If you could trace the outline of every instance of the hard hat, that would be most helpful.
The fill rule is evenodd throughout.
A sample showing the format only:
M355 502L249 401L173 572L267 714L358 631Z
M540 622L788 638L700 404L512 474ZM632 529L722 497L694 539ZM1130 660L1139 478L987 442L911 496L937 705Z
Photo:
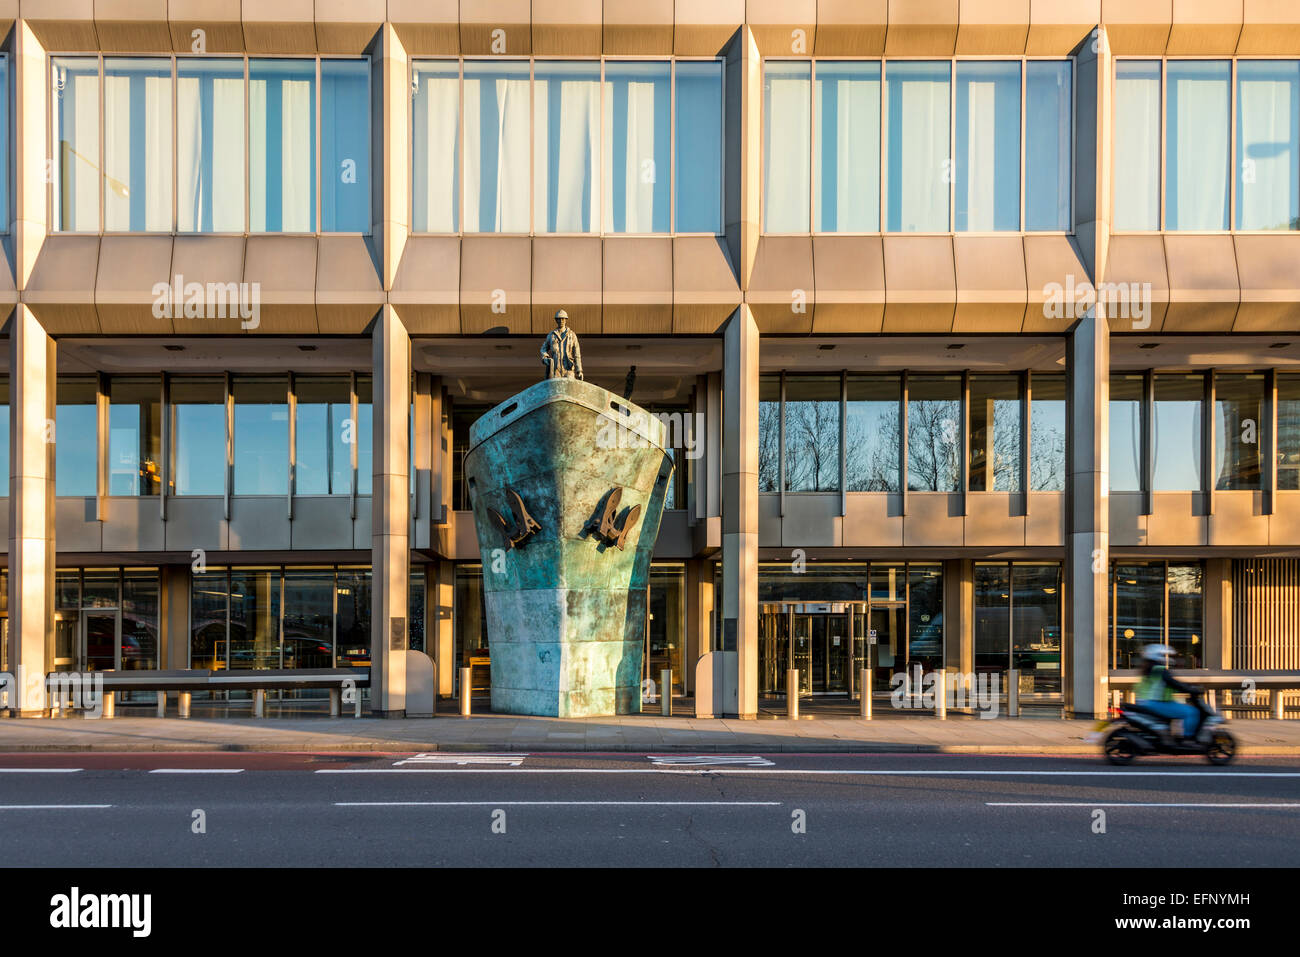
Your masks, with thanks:
M558 320L562 318L567 321L569 317L567 313L564 309L559 309L555 314L554 318Z
M1151 644L1143 648L1142 657L1148 660L1156 662L1163 662L1172 656L1176 655L1176 651L1170 646L1162 644Z

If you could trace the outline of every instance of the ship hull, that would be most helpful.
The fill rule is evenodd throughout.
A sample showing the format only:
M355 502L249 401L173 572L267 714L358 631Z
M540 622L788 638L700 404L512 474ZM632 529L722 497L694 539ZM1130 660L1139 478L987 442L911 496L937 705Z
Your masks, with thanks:
M646 412L595 385L569 378L542 381L486 413L472 428L465 466L482 560L485 611L490 660L492 709L501 713L570 717L623 714L639 712L649 570L673 462L664 447L663 426ZM620 500L601 534L601 518L615 489ZM537 528L528 529L518 513L521 504ZM622 518L624 533L620 548L615 533Z

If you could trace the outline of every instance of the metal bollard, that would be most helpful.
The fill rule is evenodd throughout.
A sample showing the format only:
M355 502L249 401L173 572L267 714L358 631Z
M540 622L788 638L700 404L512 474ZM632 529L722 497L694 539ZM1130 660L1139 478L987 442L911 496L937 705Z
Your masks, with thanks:
M1008 717L1018 717L1020 712L1019 701L1019 675L1020 673L1018 669L1010 669L1008 673L1007 704Z
M866 720L872 720L872 671L866 667L861 670L861 700L860 709L861 717Z
M660 673L661 714L664 716L671 716L672 712L672 674L671 669L662 669Z
M468 667L462 667L460 670L460 713L462 717L469 717L471 714L471 673L472 669Z
M329 706L329 716L336 717L340 716L341 705L340 702L341 694L339 688L328 688Z
M947 702L946 697L947 674L942 668L934 672L935 716L940 720L946 720L947 714Z
M106 719L111 719L115 717L116 692L109 691L104 694L103 704L102 717Z
M167 695L165 691L160 690L156 694L157 703L156 706L156 716L163 719L166 715L166 707Z
M791 719L799 719L799 669L788 669L787 674L787 717Z
M192 693L187 691L182 691L178 693L178 710L180 718L189 718L191 715Z
M353 687L354 700L353 707L353 717L359 719L362 715L362 690L358 687Z
M1282 720L1284 717L1284 712L1285 706L1283 689L1279 688L1272 691L1272 717L1277 720Z
M254 690L253 707L253 716L257 718L264 718L265 710L265 689L258 688Z

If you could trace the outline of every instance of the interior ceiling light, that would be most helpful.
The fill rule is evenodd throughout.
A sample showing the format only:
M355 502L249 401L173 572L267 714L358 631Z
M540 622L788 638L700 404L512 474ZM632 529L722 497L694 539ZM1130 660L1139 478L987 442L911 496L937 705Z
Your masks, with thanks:
M1143 350L1148 350L1158 348L1159 343L1143 343L1138 347Z
M1270 344L1269 349L1280 349L1289 347L1292 344L1289 342L1278 342Z
M169 344L163 346L166 351L178 352L184 350L184 346L171 344Z
M302 344L298 346L299 351L309 352L317 350L317 346L309 344Z
M954 343L946 345L947 350L958 350L964 348L965 343Z
M820 344L818 347L819 350L824 351L831 351L835 349L835 344Z

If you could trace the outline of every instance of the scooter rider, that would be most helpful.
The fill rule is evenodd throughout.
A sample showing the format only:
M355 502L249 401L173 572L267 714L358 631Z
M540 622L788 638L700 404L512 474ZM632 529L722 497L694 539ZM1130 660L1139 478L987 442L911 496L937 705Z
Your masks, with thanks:
M1141 677L1136 689L1137 703L1146 710L1170 720L1181 719L1183 743L1192 745L1196 740L1196 735L1201 717L1201 710L1192 704L1173 701L1173 692L1193 694L1196 689L1173 678L1165 664L1176 652L1168 645L1152 644L1145 647L1142 652Z

